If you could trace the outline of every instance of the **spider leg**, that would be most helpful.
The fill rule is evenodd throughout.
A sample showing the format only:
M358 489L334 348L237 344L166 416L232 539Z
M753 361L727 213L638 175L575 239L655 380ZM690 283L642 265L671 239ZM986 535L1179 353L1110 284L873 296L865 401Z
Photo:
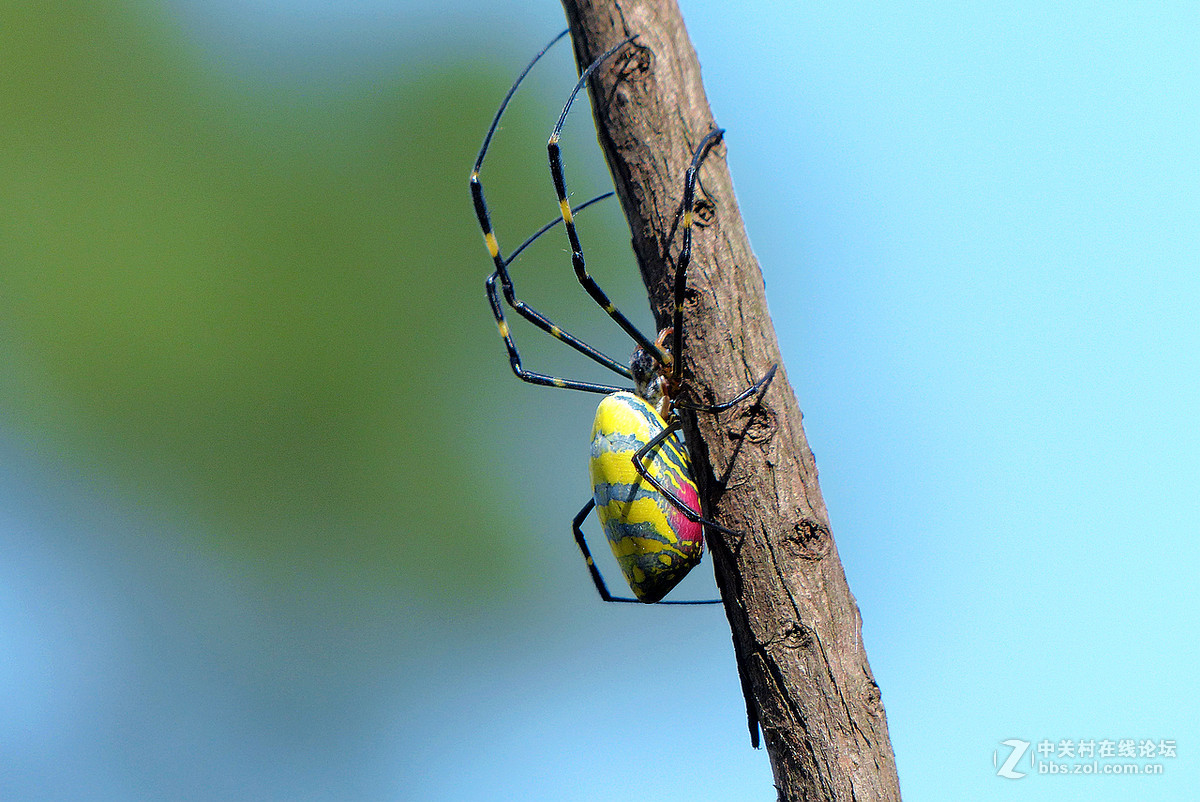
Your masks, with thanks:
M539 238L548 231L563 222L562 217L558 216L545 224L529 237L508 256L503 260L506 267L514 262L521 252L531 245ZM596 203L610 198L615 195L614 191L609 191L593 198L573 208L573 214L577 214Z
M493 230L479 175L493 136L508 105L525 78L545 53L569 32L564 30L557 35L532 58L512 84L495 114L485 136L470 175L470 184L474 208L485 239L485 243L504 284L511 285L507 272L508 261L502 257L499 245Z
M601 55L584 70L569 97L547 143L549 165L562 216L572 251L572 262L577 279L589 295L645 352L654 355L659 364L666 365L669 357L648 338L638 330L612 302L587 271L582 246L575 226L571 207L569 203L559 142L561 131L573 102L595 69L636 37L629 37Z
M491 288L498 283L497 289L503 296L504 302L518 314L544 332L615 373L631 379L631 374L628 367L564 330L544 315L517 298L515 288L507 269L518 253L530 244L542 233L549 229L552 225L545 226L506 259L500 253L497 241L490 229L490 223L478 176L473 175L472 186L477 200L476 207L490 252L494 247L493 258L496 269L488 279L489 297L495 295ZM583 208L596 199L578 207ZM556 218L554 225L561 221Z
M687 505L678 495L650 474L645 465L644 460L654 449L659 447L672 434L681 428L680 422L676 419L653 437L635 453L632 459L635 469L641 478L666 497L689 520L703 525L732 536L737 536L742 533L727 528L714 521L707 519Z
M499 295L503 295L504 301L519 315L543 331L606 368L626 378L632 378L629 368L561 328L544 315L517 298L514 285L508 271L508 266L519 253L554 224L545 225L507 258L503 256L493 228L479 175L491 141L506 108L522 82L533 67L550 48L567 34L564 30L535 55L513 83L496 113L486 134L470 176L470 184L474 208L489 252L495 265L495 271L487 281L487 292L497 324L509 350L510 361L517 376L531 383L601 392L612 392L620 388L586 382L572 382L523 370L498 301ZM601 196L579 206L578 211L606 196Z
M695 406L676 400L673 405L678 408L684 408L700 412L717 413L728 409L760 391L764 392L774 378L778 368L777 364L772 366L762 378L732 399L709 406Z
M633 603L644 604L640 600L633 598L612 596L608 590L605 582L598 568L595 564L585 539L582 529L583 522L595 507L595 502L590 498L573 520L573 531L576 542L584 558L594 585L602 600L606 602L621 603ZM653 603L661 605L685 605L718 604L722 602L719 598L715 600L663 600Z
M716 128L707 133L696 148L685 176L685 188L683 202L683 240L677 263L674 281L674 305L673 316L671 376L673 381L678 381L682 370L683 328L683 308L686 289L686 273L691 260L692 227L695 208L695 189L700 165L713 145L720 141L724 133L724 129ZM767 387L774 378L778 365L774 365L760 380L729 401L706 407L695 406L677 401L675 406L693 410L714 413L726 410Z
M500 334L504 341L508 354L511 368L516 376L523 381L536 385L577 390L602 394L608 394L629 388L619 387L584 381L566 379L550 375L526 370L523 365L503 312L500 296L500 291L497 285L499 273L492 273L485 282L489 303ZM559 340L567 341L560 336Z
M682 370L683 328L683 306L686 287L686 272L691 260L692 225L695 207L695 187L699 165L713 144L720 140L724 133L723 129L717 128L706 134L695 150L685 177L685 186L683 204L683 240L675 272L674 291L673 337L671 351L671 379L678 380Z

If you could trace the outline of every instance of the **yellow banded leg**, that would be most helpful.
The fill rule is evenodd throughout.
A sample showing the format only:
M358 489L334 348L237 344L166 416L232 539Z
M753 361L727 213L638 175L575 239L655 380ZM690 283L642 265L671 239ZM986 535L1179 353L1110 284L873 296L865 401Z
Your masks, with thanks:
M582 247L569 203L559 142L561 131L574 100L596 68L636 37L629 37L601 55L584 70L569 97L547 143L548 156L551 173L562 217L572 251L572 261L576 277L587 293L646 353L653 354L660 364L666 365L666 355L633 325L623 313L619 311L587 271Z
M711 146L723 136L725 130L717 128L711 131L702 139L693 154L691 162L685 176L685 183L683 203L683 239L675 273L674 284L673 337L671 353L671 378L677 381L682 370L683 325L683 305L686 289L686 274L691 258L692 226L695 208L695 187L699 166Z

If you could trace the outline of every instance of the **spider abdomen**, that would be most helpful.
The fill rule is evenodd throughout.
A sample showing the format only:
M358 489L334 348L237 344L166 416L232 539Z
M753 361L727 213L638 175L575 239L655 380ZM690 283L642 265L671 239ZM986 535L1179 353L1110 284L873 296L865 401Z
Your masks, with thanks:
M596 509L613 552L636 598L648 604L660 600L700 561L703 551L703 527L698 521L690 520L668 497L639 474L634 465L635 455L667 427L665 421L647 401L627 391L606 396L598 407L593 428L589 465ZM687 451L677 433L672 433L642 458L646 473L699 515L699 498Z

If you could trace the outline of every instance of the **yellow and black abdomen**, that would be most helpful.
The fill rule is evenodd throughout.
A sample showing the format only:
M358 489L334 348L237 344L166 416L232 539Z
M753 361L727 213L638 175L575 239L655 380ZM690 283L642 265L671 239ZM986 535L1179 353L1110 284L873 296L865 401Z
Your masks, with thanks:
M647 603L659 601L700 561L703 551L703 529L701 523L690 520L672 501L638 474L633 461L638 451L667 428L664 420L647 401L627 391L606 396L598 407L593 428L589 468L597 513L613 552L636 598ZM647 473L699 515L700 509L697 487L693 478L688 454L677 433L672 433L642 459Z

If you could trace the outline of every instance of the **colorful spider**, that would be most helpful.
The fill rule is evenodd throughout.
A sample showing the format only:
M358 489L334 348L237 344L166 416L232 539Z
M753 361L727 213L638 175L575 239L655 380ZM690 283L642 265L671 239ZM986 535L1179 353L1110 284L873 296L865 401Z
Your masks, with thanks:
M778 366L772 367L762 379L730 401L709 407L693 407L679 401L683 342L683 305L690 254L697 171L708 151L723 135L721 128L708 132L696 147L685 175L681 248L675 272L673 325L660 331L654 342L641 333L615 306L586 270L583 250L574 221L574 214L613 194L609 192L572 209L569 203L559 143L560 134L573 101L594 70L635 38L626 39L596 59L581 74L562 111L547 144L550 169L562 216L540 228L508 257L503 256L492 226L478 174L504 111L529 71L567 31L561 33L533 57L510 88L487 131L469 180L474 206L495 269L486 282L487 296L515 376L532 384L604 394L593 424L590 464L593 495L573 520L573 533L603 601L678 604L720 603L716 600L659 601L702 559L704 525L728 534L738 534L703 516L689 455L680 434L679 407L716 413L766 389ZM637 344L627 367L569 333L517 298L508 266L530 244L561 221L571 246L575 276L588 294ZM513 311L548 334L634 384L628 388L562 378L524 369L505 317L502 301ZM612 596L595 564L582 531L583 522L594 508L635 598Z

